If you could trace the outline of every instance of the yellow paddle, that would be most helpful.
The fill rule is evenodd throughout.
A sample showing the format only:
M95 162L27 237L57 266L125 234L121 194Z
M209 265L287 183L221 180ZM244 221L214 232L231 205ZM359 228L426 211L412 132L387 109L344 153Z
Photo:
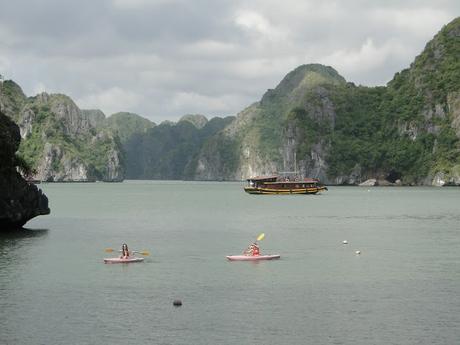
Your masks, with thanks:
M265 235L266 234L262 233L257 237L257 240L255 241L260 241L264 239Z
M133 251L133 253L141 254L142 255L147 256L151 254L147 251L143 251L141 252L137 251Z

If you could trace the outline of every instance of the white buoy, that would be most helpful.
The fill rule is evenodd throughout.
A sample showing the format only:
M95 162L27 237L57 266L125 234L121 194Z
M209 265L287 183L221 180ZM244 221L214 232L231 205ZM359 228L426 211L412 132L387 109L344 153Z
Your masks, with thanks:
M362 252L358 250L354 252L356 253L354 254L360 255L361 253Z
M348 244L348 241L347 240L343 240L342 243L344 244Z

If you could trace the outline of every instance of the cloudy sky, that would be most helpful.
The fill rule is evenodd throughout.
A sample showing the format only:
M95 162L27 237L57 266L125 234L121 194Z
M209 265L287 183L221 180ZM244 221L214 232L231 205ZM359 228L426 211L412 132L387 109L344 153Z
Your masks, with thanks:
M362 0L337 1L289 0L78 0L0 0L0 74L19 83L28 96L44 91L64 93L72 97L81 108L100 108L108 115L117 111L136 112L157 122L167 119L174 120L187 113L200 113L208 115L233 115L261 97L266 89L275 87L285 74L299 65L312 62L331 65L348 80L362 85L383 85L399 70L408 66L432 36L451 20L460 15L460 0L403 1L391 0L366 1Z

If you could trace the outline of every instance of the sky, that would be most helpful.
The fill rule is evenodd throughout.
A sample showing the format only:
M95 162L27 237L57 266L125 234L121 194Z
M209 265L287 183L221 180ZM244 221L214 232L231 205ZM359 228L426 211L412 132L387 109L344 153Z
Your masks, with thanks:
M267 89L274 88L289 71L302 64L319 63L332 66L349 81L367 86L384 85L401 69L407 68L424 46L442 27L460 14L460 0L405 1L387 0L366 1L362 0L335 1L291 0L121 0L0 0L0 74L17 82L29 97L41 92L68 94L82 109L101 109L107 116L118 111L135 112L156 122L179 119L183 114L198 113L209 117L234 115L259 99Z

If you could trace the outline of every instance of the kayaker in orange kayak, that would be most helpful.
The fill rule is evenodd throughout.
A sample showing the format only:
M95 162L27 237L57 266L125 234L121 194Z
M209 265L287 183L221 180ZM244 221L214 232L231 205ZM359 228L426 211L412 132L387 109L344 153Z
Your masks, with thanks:
M122 247L121 253L122 251L122 253L120 257L122 259L128 259L130 256L130 254L127 244L123 244Z

